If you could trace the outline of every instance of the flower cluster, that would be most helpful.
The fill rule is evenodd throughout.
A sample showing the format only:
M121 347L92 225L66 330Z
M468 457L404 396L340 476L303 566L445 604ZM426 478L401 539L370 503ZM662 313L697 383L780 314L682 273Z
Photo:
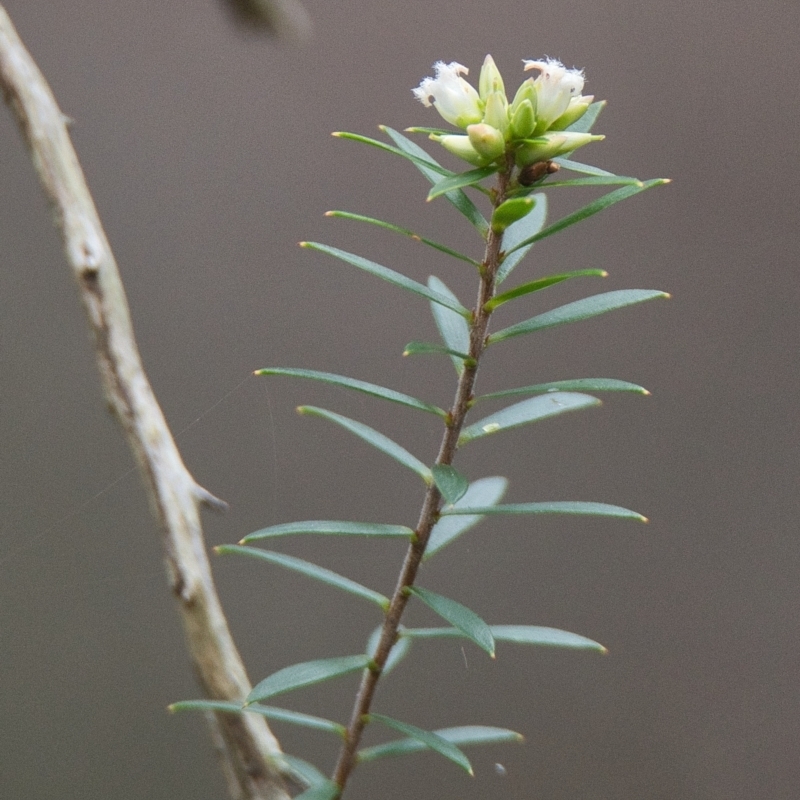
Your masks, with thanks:
M507 99L502 77L492 57L488 54L482 67L477 90L461 76L469 73L462 64L438 62L434 66L436 78L425 78L413 93L426 107L433 105L446 121L465 130L465 134L434 133L430 136L451 152L473 165L486 166L512 153L519 168L563 155L602 137L568 130L588 109L594 97L581 95L584 83L583 71L565 68L558 60L525 60L524 70L539 70L538 77L524 80L510 104Z

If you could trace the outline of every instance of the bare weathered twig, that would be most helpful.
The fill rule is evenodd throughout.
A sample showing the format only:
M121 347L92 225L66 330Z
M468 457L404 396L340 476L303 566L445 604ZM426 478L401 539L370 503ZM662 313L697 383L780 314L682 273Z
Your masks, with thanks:
M0 5L0 86L16 117L45 192L52 203L68 261L78 285L94 340L99 371L108 404L120 423L143 476L153 511L161 526L170 584L181 612L188 647L200 686L208 698L241 702L251 688L217 596L207 558L199 514L200 504L219 509L225 505L197 484L185 467L144 371L135 342L127 301L117 266L67 132L64 118L44 77L19 38L5 10ZM232 798L239 800L289 800L279 770L280 747L263 719L251 714L220 714L210 720Z

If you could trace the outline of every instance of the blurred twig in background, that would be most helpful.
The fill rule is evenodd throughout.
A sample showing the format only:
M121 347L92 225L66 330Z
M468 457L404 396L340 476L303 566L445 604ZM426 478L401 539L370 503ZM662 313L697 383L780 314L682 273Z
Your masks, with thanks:
M281 39L300 41L307 39L310 35L311 29L310 17L303 6L296 0L222 0L223 4L229 9L240 22L256 29L264 31Z
M108 405L120 423L143 476L152 509L161 526L170 584L180 609L187 643L197 678L207 698L242 702L251 688L241 658L234 643L211 576L199 514L199 505L220 509L226 505L197 484L185 466L143 369L134 337L127 301L117 266L60 111L46 81L17 34L5 10L0 5L0 87L19 124L43 188L54 209L68 261L77 282L94 340L98 366ZM263 719L253 714L222 714L208 717L231 795L236 800L288 800L278 766L280 747Z

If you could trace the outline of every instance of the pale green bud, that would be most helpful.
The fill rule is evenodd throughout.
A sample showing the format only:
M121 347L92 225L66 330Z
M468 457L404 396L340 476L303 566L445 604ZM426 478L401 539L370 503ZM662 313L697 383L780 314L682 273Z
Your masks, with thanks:
M517 107L512 117L510 127L511 139L525 139L531 136L536 125L534 110L530 100L524 99Z
M516 162L519 167L524 167L535 162L546 161L570 152L593 141L599 141L606 137L586 133L566 132L549 132L533 139L526 140L516 151Z
M509 199L504 202L494 210L491 221L491 227L494 232L498 234L502 233L507 227L527 215L533 208L535 204L535 198L529 197L523 197Z
M469 73L467 68L455 62L448 65L438 61L434 66L436 78L425 78L418 87L413 90L414 95L427 107L433 105L445 120L458 127L465 128L470 124L480 122L483 118L483 103L475 89L459 75Z
M486 105L484 115L483 122L499 130L504 134L509 126L508 103L504 93L496 91L489 94L486 100Z
M582 96L572 99L566 111L550 125L550 130L560 131L567 128L583 116L586 112L594 99L594 96Z
M440 135L436 134L429 137L440 144L448 151L460 158L475 166L485 166L488 162L471 144L469 136L465 135Z
M491 55L487 55L484 61L479 78L479 94L481 99L486 101L490 94L494 92L499 92L505 96L505 91L502 77Z
M492 161L501 156L505 151L505 140L502 132L496 128L485 123L481 123L468 126L467 131L469 141L473 148L487 161Z
M521 103L527 100L535 111L537 99L533 79L529 78L522 83L516 93L511 105L511 114L513 115Z

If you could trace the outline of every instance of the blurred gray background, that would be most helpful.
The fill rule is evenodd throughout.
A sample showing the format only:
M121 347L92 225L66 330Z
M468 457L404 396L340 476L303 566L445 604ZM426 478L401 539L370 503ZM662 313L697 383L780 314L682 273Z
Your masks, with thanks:
M425 642L380 690L376 709L426 727L476 723L506 725L526 734L526 745L472 749L475 780L430 753L363 768L349 793L357 798L776 800L798 797L800 559L797 444L798 244L798 4L779 0L716 3L571 0L554 5L519 2L306 2L317 33L305 47L281 46L236 29L215 1L8 1L6 6L73 124L74 140L122 270L146 367L191 470L203 485L232 504L229 515L206 518L210 544L231 542L264 525L297 519L357 519L414 524L422 492L414 476L324 421L296 417L296 404L317 403L376 425L427 461L434 456L439 423L407 410L306 382L248 377L259 366L299 366L345 373L447 404L453 388L453 368L436 357L400 358L405 342L435 335L426 303L330 258L296 248L300 239L320 240L371 256L421 281L435 271L469 303L475 290L470 268L366 227L321 216L331 207L380 216L478 254L470 228L446 203L424 204L427 184L409 164L328 135L339 128L374 135L377 127L439 124L410 94L437 59L460 61L476 76L485 53L493 53L512 91L523 77L520 59L549 55L587 70L587 91L610 101L596 129L608 139L581 152L581 158L622 174L675 179L535 247L513 282L564 269L605 267L608 280L556 287L501 312L504 325L594 291L642 287L669 290L674 298L509 342L491 351L480 387L485 390L569 377L606 376L639 381L653 397L605 396L604 406L471 445L457 463L470 476L508 474L511 500L582 499L624 504L650 516L647 528L623 521L499 519L484 523L426 566L421 583L466 602L492 622L534 623L566 628L604 642L610 655L500 647L496 664L468 644ZM160 561L160 544L128 452L104 409L83 314L41 191L9 113L0 113L0 470L0 798L222 798L224 792L201 717L167 715L168 702L197 695ZM358 652L378 617L360 602L264 565L229 558L213 560L223 599L253 681L295 661ZM402 554L400 545L304 539L275 545L388 592ZM344 680L282 699L285 706L344 720L356 682ZM330 770L337 746L324 735L275 726L285 748ZM594 194L552 190L553 211L561 214ZM411 622L436 623L415 609Z

